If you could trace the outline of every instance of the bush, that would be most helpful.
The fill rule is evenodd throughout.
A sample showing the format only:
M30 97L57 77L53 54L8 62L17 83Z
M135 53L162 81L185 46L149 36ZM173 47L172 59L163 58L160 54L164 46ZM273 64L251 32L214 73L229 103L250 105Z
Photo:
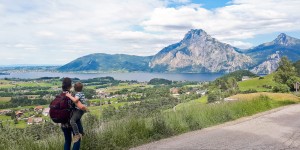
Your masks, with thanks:
M208 102L208 103L212 103L218 101L219 101L221 96L219 92L210 92L208 95L208 100L207 98Z
M251 89L241 92L245 94L250 93L257 93L257 90L255 89Z
M273 92L280 93L285 93L289 92L289 88L290 90L289 86L288 86L285 84L278 84L274 86L272 90Z

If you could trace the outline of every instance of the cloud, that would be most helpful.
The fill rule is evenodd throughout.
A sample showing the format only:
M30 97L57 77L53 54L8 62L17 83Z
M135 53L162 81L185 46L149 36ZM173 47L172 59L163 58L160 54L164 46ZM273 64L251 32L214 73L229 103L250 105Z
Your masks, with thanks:
M56 35L56 34L50 31L42 30L44 31L38 31L36 34L41 37L52 38L50 37L55 37Z
M246 49L254 46L252 43L240 41L222 41L224 42L232 45L233 46L243 49Z
M254 38L258 35L268 34L276 32L291 32L300 31L300 2L296 0L233 0L224 7L213 9L206 9L190 0L112 0L90 0L89 2L82 0L66 0L62 1L44 0L45 1L33 0L26 1L20 0L13 1L0 1L0 36L1 56L11 58L19 57L25 59L24 63L31 63L36 64L40 63L49 64L65 63L83 55L100 52L113 54L118 53L122 53L138 55L153 55L163 48L181 40L186 32L192 28L203 29L209 34L221 41L228 43L241 48L256 46L246 40ZM22 63L22 59L18 62L6 59L1 63ZM55 61L49 56L53 56L59 61ZM68 54L68 58L64 57Z
M233 0L230 5L212 10L205 9L200 6L194 5L187 5L177 8L159 8L155 9L150 18L142 23L147 31L159 31L163 32L170 31L180 31L185 32L191 28L199 28L203 29L213 36L220 40L236 40L253 38L255 35L276 32L284 32L300 30L300 15L299 11L300 5L300 1L290 0L268 0L264 1L258 0Z

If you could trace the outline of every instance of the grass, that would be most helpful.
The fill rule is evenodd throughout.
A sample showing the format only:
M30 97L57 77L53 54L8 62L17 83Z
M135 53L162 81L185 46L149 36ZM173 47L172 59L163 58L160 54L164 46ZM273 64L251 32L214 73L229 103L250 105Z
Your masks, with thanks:
M283 101L288 100L296 102L300 102L300 98L292 94L288 93L278 93L262 92L257 92L259 93L242 94L238 94L230 97L228 97L232 99L243 100L250 100L255 99L263 95L264 96L266 96L276 101Z
M249 116L261 112L285 105L292 104L296 102L288 100L284 101L273 100L266 96L260 96L252 100L246 101L239 101L227 103L200 105L190 105L188 109L184 109L173 112L163 112L149 118L143 118L136 116L134 116L111 122L99 122L94 115L88 114L84 115L83 119L86 135L83 139L82 144L82 149L126 149L149 142L176 135L195 130L201 129L233 120L246 116ZM63 147L63 142L62 133L57 126L56 129L57 132L53 132L49 135L45 136L43 128L36 128L36 126L33 131L43 135L39 137L46 137L41 140L34 140L35 136L31 136L31 134L27 134L17 133L17 130L6 128L0 128L0 136L1 140L0 149L30 149L34 150L39 149L46 149L53 150ZM200 102L204 100L196 100ZM16 139L14 140L6 140L8 139ZM19 141L18 145L15 141Z
M181 103L176 106L176 110L179 110L188 108L193 105L197 105L206 104L207 102L207 96L203 96L198 99L194 100L192 100L190 101L185 103Z
M109 92L114 92L119 91L123 89L129 89L129 90L134 88L144 86L142 87L148 88L153 86L151 85L145 85L145 86L141 84L131 84L125 83L121 83L117 86L109 87L104 91Z
M50 83L37 83L39 82L36 83L32 82L34 83L28 82L21 82L17 84L18 86L27 87L34 87L38 86L45 87L50 87L54 85Z
M19 123L14 125L16 126L14 127L19 128L26 128L27 126L27 122L26 122L23 120L22 120L17 122Z
M100 117L102 115L102 111L105 107L106 108L111 105L112 106L114 106L117 110L120 106L124 106L126 104L130 104L130 102L122 102L116 103L112 102L112 104L107 104L99 106L91 106L87 108L89 109L91 114L96 115L98 117Z
M0 104L6 103L10 101L11 99L11 97L0 97Z
M125 149L136 146L141 144L175 135L194 130L200 129L219 124L242 117L252 115L256 113L264 111L284 105L290 104L295 102L289 101L282 103L272 100L265 96L262 96L251 101L241 101L229 103L202 105L191 105L189 108L174 112L165 112L151 118L138 118L134 117L114 122L103 127L100 133L93 133L93 137L97 137L93 143L97 143L93 149ZM82 142L92 143L87 140Z
M263 79L259 79L259 77L244 81L238 82L239 89L242 91L246 91L254 89L255 90L259 92L268 92L272 91L272 89L264 87L265 85L270 86L275 86L276 84L274 80L273 82L273 78L274 74L270 74L268 75L263 77Z
M17 110L26 109L33 108L37 106L43 106L43 108L48 108L49 106L49 104L45 105L38 105L24 106L20 107L8 108L4 108L7 109L11 109L16 111ZM1 108L0 110L2 110Z
M11 120L11 116L1 115L0 116L0 120Z
M0 88L11 88L15 87L15 85L9 84L0 84Z

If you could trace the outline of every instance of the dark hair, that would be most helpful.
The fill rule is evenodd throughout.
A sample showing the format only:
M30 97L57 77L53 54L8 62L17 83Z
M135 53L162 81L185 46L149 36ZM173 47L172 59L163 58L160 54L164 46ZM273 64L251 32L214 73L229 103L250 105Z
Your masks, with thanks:
M69 78L67 77L63 79L62 84L62 90L65 91L69 91L72 86L72 80Z
M80 82L78 82L74 84L74 88L76 92L81 92L83 87L83 84Z

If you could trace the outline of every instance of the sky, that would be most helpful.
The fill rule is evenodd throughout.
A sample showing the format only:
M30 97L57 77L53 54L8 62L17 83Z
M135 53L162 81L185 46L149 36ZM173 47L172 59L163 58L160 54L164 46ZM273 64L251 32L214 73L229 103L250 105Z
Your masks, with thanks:
M1 58L0 65L32 64L49 65L63 65L79 57L93 53L126 54L144 56L154 55L163 48L169 45L180 41L189 30L194 29L203 29L210 35L220 41L244 49L256 46L263 43L271 41L277 37L280 33L285 33L296 38L300 38L300 0L125 0L22 0L0 0L0 50Z

